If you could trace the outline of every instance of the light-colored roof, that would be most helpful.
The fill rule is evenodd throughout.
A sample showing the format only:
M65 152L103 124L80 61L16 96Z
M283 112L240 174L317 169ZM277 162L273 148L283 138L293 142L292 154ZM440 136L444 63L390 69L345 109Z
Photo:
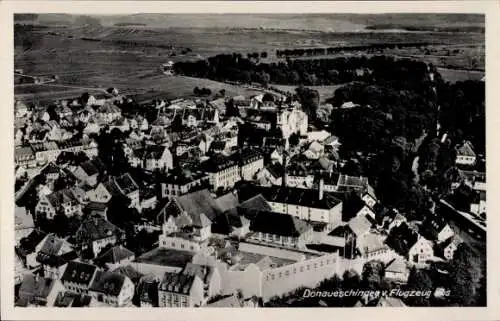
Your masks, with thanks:
M385 271L387 272L400 273L404 273L408 271L408 268L406 263L403 258L399 257L397 257L389 263L386 267Z
M366 233L370 230L372 224L371 223L366 217L365 215L359 215L349 220L348 224L350 228L358 237L365 234Z

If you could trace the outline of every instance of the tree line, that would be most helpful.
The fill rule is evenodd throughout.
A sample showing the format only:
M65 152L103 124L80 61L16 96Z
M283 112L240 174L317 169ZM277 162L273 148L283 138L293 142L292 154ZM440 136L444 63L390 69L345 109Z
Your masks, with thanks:
M414 47L421 47L430 45L433 43L423 42L411 42L409 43L381 43L365 45L343 46L332 47L322 48L300 48L290 49L276 50L276 56L280 58L287 57L295 57L310 56L327 55L339 53L347 51L373 51L387 49L398 49Z
M271 83L285 85L302 85L306 86L342 84L354 81L377 82L391 81L395 84L406 85L410 82L421 82L427 71L427 63L408 59L397 59L388 56L323 58L319 59L288 59L284 61L268 63L257 62L253 54L251 59L238 53L231 54L220 54L203 60L178 62L174 64L174 73L193 77L206 78L218 81L228 81L240 83L259 83L264 86Z

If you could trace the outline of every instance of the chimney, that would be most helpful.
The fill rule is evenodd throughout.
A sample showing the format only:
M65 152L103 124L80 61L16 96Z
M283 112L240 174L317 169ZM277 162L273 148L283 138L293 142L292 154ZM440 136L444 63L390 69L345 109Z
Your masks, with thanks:
M319 185L319 200L322 200L324 195L324 179L322 178L320 178Z

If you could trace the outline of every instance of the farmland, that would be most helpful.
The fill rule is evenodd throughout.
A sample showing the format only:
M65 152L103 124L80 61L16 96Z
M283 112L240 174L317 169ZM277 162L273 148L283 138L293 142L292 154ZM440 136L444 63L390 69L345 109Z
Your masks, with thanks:
M86 90L98 92L100 88L115 86L123 93L134 95L139 99L165 98L191 95L194 87L209 87L213 92L223 88L229 93L249 93L251 90L207 80L176 76L170 77L162 75L159 69L160 65L170 60L175 62L184 60L201 59L221 53L244 53L267 51L269 55L263 62L276 60L276 49L356 45L402 42L437 42L447 46L467 44L474 48L484 46L484 34L465 32L387 32L376 30L359 32L365 26L382 22L371 18L365 21L356 15L348 19L337 16L333 18L319 17L319 28L308 27L306 18L291 15L279 20L266 16L253 18L229 19L227 25L213 25L210 17L196 20L199 25L191 26L177 16L159 17L155 15L148 16L108 17L100 20L92 19L88 25L75 25L72 17L63 15L40 15L38 28L18 26L15 32L15 68L22 68L25 74L39 76L58 75L58 81L50 86L17 86L13 89L18 99L42 98L50 99L78 94ZM470 60L466 51L443 58L440 52L388 52L383 53L418 58L443 67L450 65L455 68L469 64ZM472 72L457 72L444 71L445 78L458 79L477 76ZM334 85L318 89L326 95L332 95ZM230 22L237 21L236 26L229 28ZM181 53L190 48L190 53L186 55ZM82 88L63 87L64 85ZM478 60L480 65L484 58ZM221 21L219 16L214 20Z

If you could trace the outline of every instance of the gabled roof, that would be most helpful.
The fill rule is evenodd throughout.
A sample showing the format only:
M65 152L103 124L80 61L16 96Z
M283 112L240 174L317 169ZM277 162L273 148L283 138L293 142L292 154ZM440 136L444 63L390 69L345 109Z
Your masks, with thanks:
M189 294L192 287L195 279L198 276L180 274L176 273L172 273L166 272L159 286L159 290L168 292L177 293L185 295Z
M311 208L328 209L333 208L342 202L342 201L330 193L326 192L323 193L323 198L320 199L318 190L314 190L284 186L271 186L269 187L261 186L257 189L268 202L274 202L278 203L298 205Z
M53 208L57 210L58 208L64 204L68 204L68 203L72 202L76 204L78 203L78 201L71 189L65 189L53 193L46 196L48 201L53 207Z
M135 256L135 254L131 251L121 245L118 245L111 248L107 251L95 259L96 260L100 262L107 263L111 263L113 264L120 263L122 260L129 259Z
M72 261L68 263L68 264L61 278L61 282L69 282L74 283L85 286L90 286L93 277L95 272L97 271L97 266L80 262Z
M209 284L211 276L212 276L214 272L214 268L210 266L191 263L187 263L185 267L181 272L181 274L188 275L197 276L202 280L204 284Z
M120 266L113 270L114 273L122 274L130 279L134 282L135 282L140 279L143 275L143 274L134 269L131 265L127 265L125 266Z
M130 175L129 173L126 173L114 178L113 180L120 191L125 195L127 195L134 191L138 190L139 188L137 184Z
M80 242L85 242L97 240L112 236L113 235L117 236L119 234L123 233L123 231L110 222L105 219L99 215L94 215L88 218L84 221L82 223L76 234L77 238Z
M238 206L239 201L238 196L236 193L230 192L217 198L216 201L220 210L224 212L237 206Z
M301 235L312 228L312 226L306 222L290 215L265 211L259 211L250 225L250 230L254 232L258 232L282 236L297 237Z
M101 271L97 271L96 275L89 289L91 291L103 293L103 294L113 296L118 296L120 293L125 282L127 277L121 274L113 272L105 271L107 272Z
M204 190L197 191L173 198L171 202L175 202L179 206L182 211L186 212L190 216L192 220L192 224L196 226L203 226L209 222L214 220L217 214L222 212L219 206L208 190L204 188Z
M213 302L207 304L207 307L218 307L222 308L225 307L229 308L242 307L242 304L238 298L233 294L229 295L227 295Z
M457 149L457 155L462 156L466 156L475 157L476 155L474 151L473 152L473 147L471 143L469 141L465 141L464 144Z
M404 273L408 272L408 267L406 262L405 261L405 260L398 256L390 262L387 265L385 269L386 272L399 273Z
M40 278L36 279L34 275L30 274L26 274L20 287L19 292L20 296L29 300L35 298L46 299L51 292L56 280L48 278Z
M372 225L365 215L358 215L350 220L348 223L349 227L354 233L358 237L359 237L367 233L370 229Z

